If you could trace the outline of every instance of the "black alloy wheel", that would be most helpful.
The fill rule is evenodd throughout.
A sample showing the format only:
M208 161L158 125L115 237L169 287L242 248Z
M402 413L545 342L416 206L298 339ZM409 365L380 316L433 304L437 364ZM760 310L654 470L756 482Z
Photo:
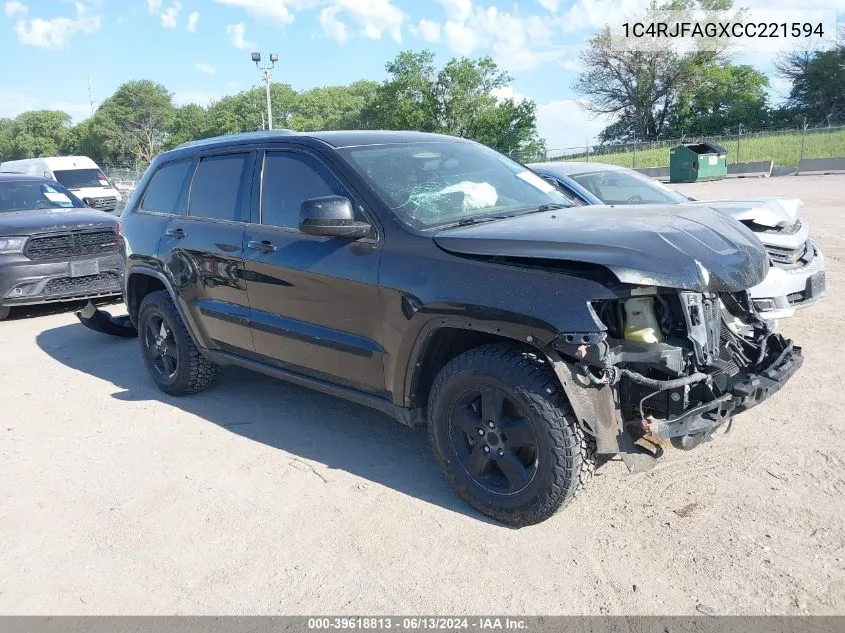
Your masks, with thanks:
M147 320L143 333L145 346L154 370L165 380L172 380L178 370L178 356L176 344L172 329L168 327L163 317L159 314L152 314Z
M498 388L491 386L476 386L468 389L456 399L449 415L449 431L452 448L466 472L477 485L495 494L514 494L523 490L530 484L537 472L537 451L538 441L535 433L519 404Z

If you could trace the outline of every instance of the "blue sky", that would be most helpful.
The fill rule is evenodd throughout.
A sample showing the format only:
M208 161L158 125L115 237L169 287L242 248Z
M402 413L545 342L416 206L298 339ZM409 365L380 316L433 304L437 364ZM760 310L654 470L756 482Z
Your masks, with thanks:
M30 108L54 108L66 110L78 121L90 114L87 78L91 75L95 104L126 80L145 78L161 82L171 90L177 103L197 102L205 104L218 97L257 85L261 77L248 58L252 50L281 55L273 78L299 89L349 82L361 78L383 80L385 62L404 49L430 48L442 62L454 55L491 55L515 77L507 93L536 100L540 131L553 149L580 145L593 138L607 122L593 120L581 110L570 87L578 73L578 55L582 42L611 15L648 4L641 0L0 0L0 58L5 60L0 81L0 116L11 116ZM802 0L802 8L842 9L842 0ZM798 0L753 0L749 4L777 8L795 8ZM771 56L749 58L766 71ZM782 92L783 85L773 82L775 97Z

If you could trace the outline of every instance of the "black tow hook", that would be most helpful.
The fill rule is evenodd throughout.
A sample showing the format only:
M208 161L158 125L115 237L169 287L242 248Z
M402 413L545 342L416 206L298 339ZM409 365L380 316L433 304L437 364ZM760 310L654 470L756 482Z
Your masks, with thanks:
M129 338L137 337L138 331L131 322L129 315L113 316L107 312L99 309L90 300L83 309L75 313L80 322L88 328L97 332L113 336Z

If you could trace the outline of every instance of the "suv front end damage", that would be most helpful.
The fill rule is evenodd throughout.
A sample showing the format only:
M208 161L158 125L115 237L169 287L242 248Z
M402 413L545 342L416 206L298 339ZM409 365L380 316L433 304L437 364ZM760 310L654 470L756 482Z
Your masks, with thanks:
M680 449L690 449L711 438L714 433L729 431L733 416L760 403L782 387L803 363L801 348L771 330L770 325L759 316L747 293L707 293L651 288L633 288L620 292L619 299L594 302L591 306L606 331L590 333L562 333L553 344L561 362L553 363L584 431L596 438L598 453L621 453L631 470L641 470L650 460L634 459L643 456L659 457L667 440Z

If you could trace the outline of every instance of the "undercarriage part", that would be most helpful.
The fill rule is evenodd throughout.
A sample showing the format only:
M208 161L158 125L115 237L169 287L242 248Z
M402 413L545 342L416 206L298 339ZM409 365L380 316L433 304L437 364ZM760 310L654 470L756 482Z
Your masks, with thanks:
M664 343L638 343L613 339L608 339L609 350L604 358L607 365L630 364L636 364L678 375L683 373L685 368L685 356L684 351L681 347Z
M705 434L701 433L700 434L690 435L686 435L679 437L673 437L671 440L672 446L678 449L688 451L697 447L706 440Z
M697 372L691 375L675 379L665 380L660 380L649 378L643 375L628 369L618 369L619 376L624 376L637 383L654 389L658 392L673 389L708 380L710 376L701 372Z
M706 365L719 356L721 319L715 297L705 294L689 292L679 292L684 318L686 322L688 339L692 342L697 361L702 365Z
M619 455L630 472L642 472L651 468L659 454L645 449L635 443L635 439L624 426L618 404L614 397L614 389L607 384L597 385L585 384L585 377L578 365L566 361L555 351L547 349L547 355L568 399L575 416L582 428L586 426L595 438L596 444L596 453L600 455Z
M77 317L83 325L92 330L97 332L119 337L130 338L136 337L138 333L136 328L132 324L129 315L113 316L103 310L98 309L90 300L81 311L76 312Z

